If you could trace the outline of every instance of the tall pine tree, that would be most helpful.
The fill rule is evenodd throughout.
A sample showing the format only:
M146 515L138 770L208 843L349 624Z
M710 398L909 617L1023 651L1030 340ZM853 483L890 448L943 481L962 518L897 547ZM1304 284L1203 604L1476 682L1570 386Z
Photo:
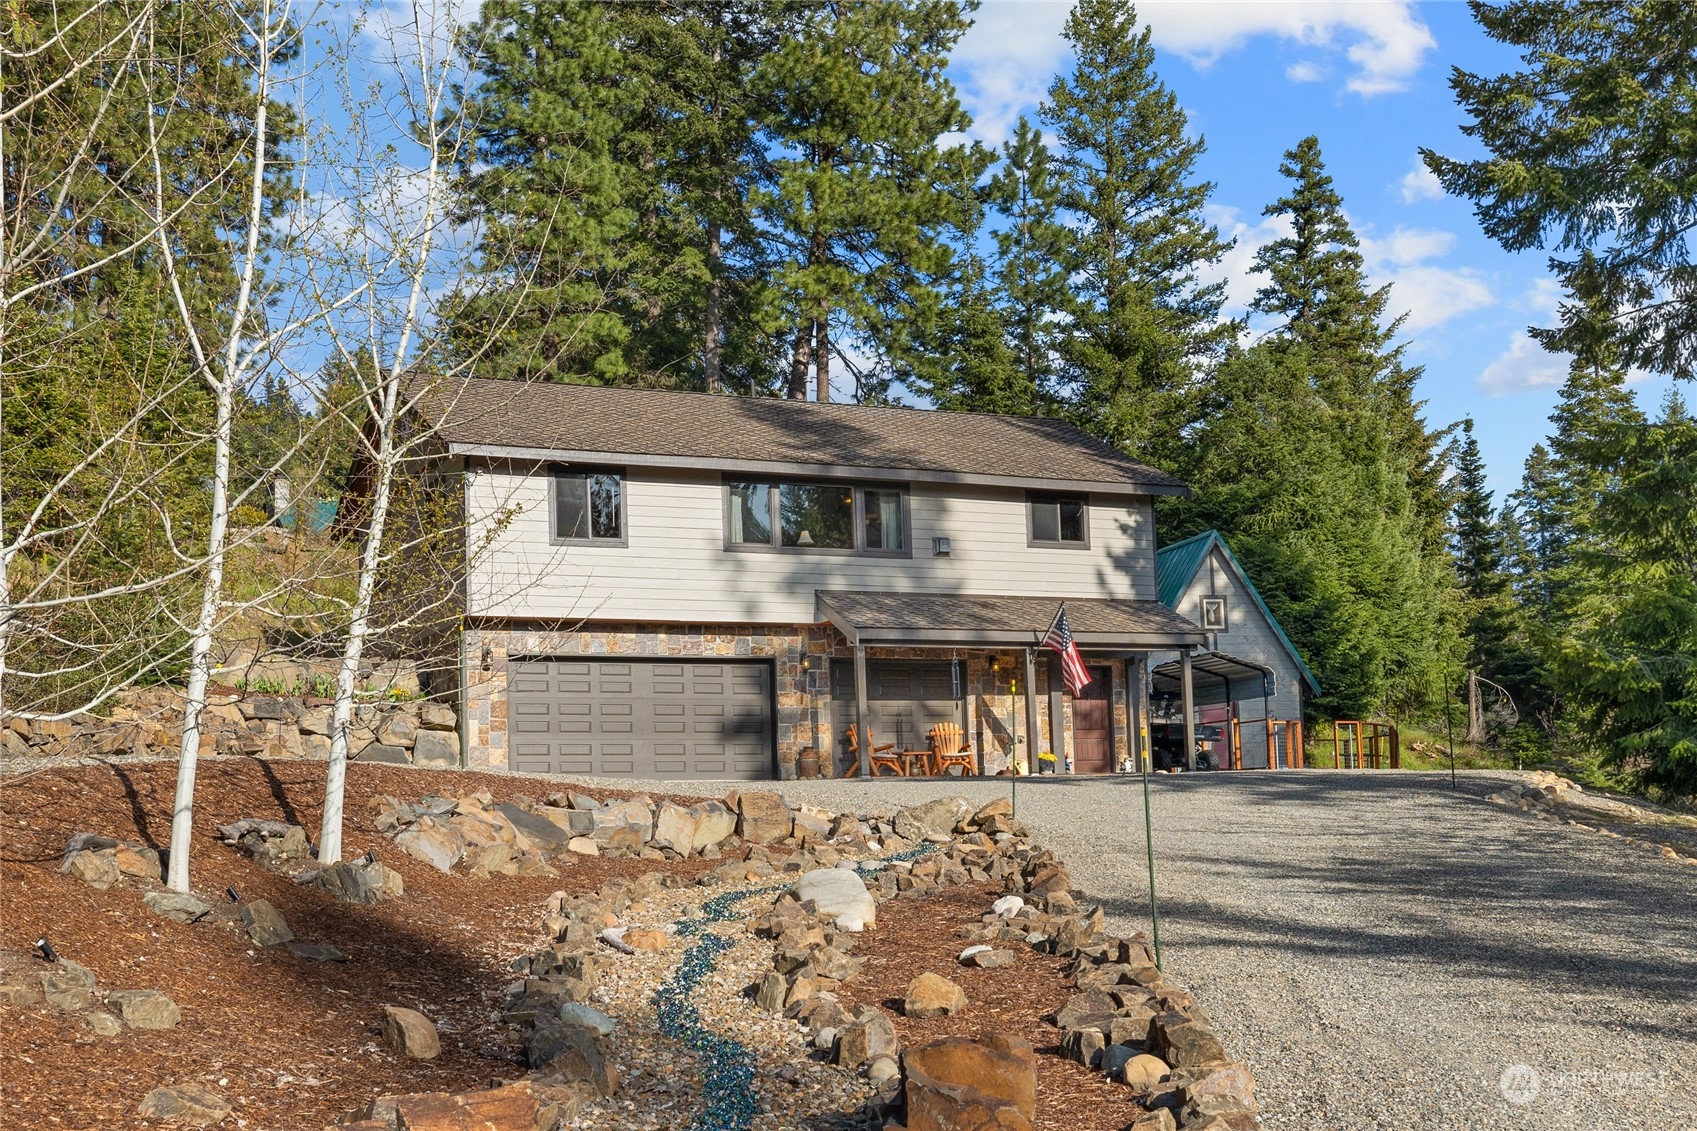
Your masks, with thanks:
M1056 78L1039 113L1059 143L1054 168L1059 200L1072 236L1067 265L1074 289L1057 345L1068 411L1087 431L1166 466L1177 462L1186 429L1207 414L1206 376L1235 338L1236 324L1220 318L1225 284L1201 284L1199 269L1218 260L1231 246L1202 215L1213 185L1195 176L1203 142L1187 136L1185 115L1155 72L1150 29L1138 26L1135 8L1125 0L1079 0L1062 31L1075 56L1072 72Z
M772 182L758 193L758 214L774 250L774 301L767 318L789 332L787 396L804 399L811 369L816 399L830 400L830 364L834 337L849 336L877 365L889 362L914 335L923 336L940 303L940 287L953 270L954 245L977 227L978 209L971 188L990 158L978 145L944 145L941 139L971 124L946 75L948 55L968 26L971 4L932 0L908 4L867 4L828 0L795 8L796 20L755 71L752 82L764 105L764 123L772 150Z
M1001 167L988 183L985 197L1000 221L994 235L996 250L994 278L1000 297L999 308L1007 330L1007 347L1013 354L1028 413L1052 399L1055 372L1054 339L1057 315L1064 310L1069 296L1067 262L1068 232L1059 219L1058 193L1050 154L1039 131L1022 114L1011 137L1003 146Z

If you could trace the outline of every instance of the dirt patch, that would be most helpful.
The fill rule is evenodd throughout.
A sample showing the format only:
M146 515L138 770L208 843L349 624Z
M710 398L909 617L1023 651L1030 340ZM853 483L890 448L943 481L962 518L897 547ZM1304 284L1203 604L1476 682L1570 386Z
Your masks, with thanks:
M544 794L558 786L508 776L353 765L349 772L344 850L349 858L371 849L405 877L406 896L371 907L344 904L260 868L216 839L214 826L247 816L301 823L315 839L323 800L323 763L220 759L203 762L198 776L192 874L196 891L218 910L191 927L149 913L140 901L145 887L131 880L102 892L58 872L64 842L80 830L166 847L177 765L170 762L67 768L0 785L0 966L31 974L46 967L29 953L39 935L96 975L102 990L152 988L169 994L182 1009L183 1023L169 1031L126 1030L115 1038L96 1038L82 1018L42 1007L0 1008L0 1125L9 1128L155 1127L134 1113L143 1095L161 1085L200 1082L226 1096L247 1128L295 1131L323 1126L378 1093L465 1089L523 1074L516 1045L497 1011L510 960L535 942L543 902L552 890L592 891L608 878L662 869L697 874L712 862L579 859L561 865L558 878L446 875L395 850L371 825L370 798L385 793L412 799L433 791L455 796L486 788L499 799ZM350 957L347 963L314 963L275 948L261 951L244 934L227 886L245 901L264 898L278 906L298 935L329 942ZM377 1024L384 1003L420 1008L440 1026L443 1051L434 1061L406 1061L382 1045Z
M1036 1131L1118 1131L1144 1109L1132 1101L1128 1088L1059 1055L1059 1029L1042 1019L1052 1016L1074 991L1064 970L1069 960L1039 953L1021 944L1004 944L1017 956L1010 966L987 970L964 967L957 961L959 953L971 943L955 934L958 927L975 922L1004 891L998 883L946 888L941 894L920 900L901 898L880 904L878 925L864 933L855 953L866 958L860 973L837 992L847 1008L868 1002L890 1013L903 1048L946 1037L998 1032L1024 1037L1038 1052ZM968 997L967 1009L953 1016L909 1020L900 1012L906 987L913 978L929 970L957 983Z

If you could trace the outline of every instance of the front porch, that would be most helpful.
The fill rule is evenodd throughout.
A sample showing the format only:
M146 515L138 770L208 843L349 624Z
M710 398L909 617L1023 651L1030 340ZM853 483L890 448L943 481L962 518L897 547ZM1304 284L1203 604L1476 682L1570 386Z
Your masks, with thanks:
M1141 770L1149 754L1152 707L1148 694L1150 656L1175 650L1185 657L1204 639L1200 628L1155 602L1079 599L1066 602L1073 635L1093 679L1077 697L1064 688L1058 656L1041 644L1060 602L1042 598L819 592L819 613L841 643L808 689L814 732L809 739L824 774L871 776L874 750L888 746L909 765L923 765L937 724L959 726L976 774L1099 773ZM871 733L871 742L850 744L852 736Z

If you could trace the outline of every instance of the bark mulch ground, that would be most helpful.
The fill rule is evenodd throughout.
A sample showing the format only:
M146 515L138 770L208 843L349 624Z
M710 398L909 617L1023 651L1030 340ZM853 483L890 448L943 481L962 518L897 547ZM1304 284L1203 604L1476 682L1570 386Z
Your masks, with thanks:
M961 966L957 955L970 944L955 933L959 927L976 921L1003 892L998 883L947 888L939 895L918 900L901 898L880 905L877 926L864 932L854 953L866 959L858 975L837 992L846 1009L867 1002L890 1013L903 1049L950 1036L973 1037L992 1032L1012 1034L1030 1041L1037 1054L1037 1103L1035 1131L1118 1131L1143 1111L1125 1086L1060 1055L1058 1029L1048 1021L1074 991L1062 971L1069 960L1045 955L1019 944L1004 944L1017 955L1010 966L986 970ZM969 1000L965 1010L952 1016L913 1020L901 1015L906 986L926 970L946 977L961 987Z
M580 859L562 867L557 878L447 876L399 852L372 827L369 800L381 792L413 800L432 791L458 797L484 788L501 800L556 787L507 776L352 765L348 780L344 853L350 858L371 849L405 877L406 895L371 907L344 904L265 870L217 840L214 827L244 817L284 819L304 826L316 841L323 794L324 764L217 759L203 762L198 776L192 876L196 892L218 909L193 927L150 914L140 900L147 886L132 880L99 892L58 871L64 844L73 833L87 831L167 847L176 765L168 762L67 768L0 784L0 979L47 968L30 953L38 936L97 975L101 990L160 989L178 1002L184 1019L175 1029L97 1038L82 1018L43 1007L0 1008L0 1128L148 1128L134 1112L143 1095L161 1085L199 1082L220 1092L234 1105L234 1125L254 1131L318 1129L379 1093L466 1089L523 1074L517 1050L497 1011L509 961L537 937L544 900L554 890L590 891L610 877L668 868L696 874L712 862ZM298 936L330 942L352 959L345 963L318 963L251 945L225 887L247 900L267 898L281 910ZM406 1060L383 1046L376 1028L385 1002L423 1009L441 1029L443 1054L433 1061Z

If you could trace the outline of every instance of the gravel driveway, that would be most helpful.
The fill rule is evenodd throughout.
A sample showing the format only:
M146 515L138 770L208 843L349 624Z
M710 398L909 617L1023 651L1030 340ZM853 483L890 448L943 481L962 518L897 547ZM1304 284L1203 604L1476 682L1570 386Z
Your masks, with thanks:
M1231 1050L1254 1065L1269 1128L1631 1128L1636 1131L1697 1130L1697 869L1567 826L1500 809L1481 800L1504 780L1499 774L1465 773L1457 796L1444 774L1307 771L1159 777L1151 783L1165 965L1196 988ZM1018 815L1069 862L1076 885L1107 906L1118 929L1148 927L1140 782L1135 779L1024 780L1019 789ZM785 783L786 796L837 807L895 807L951 792L983 800L1006 791L1006 782L926 783L881 781ZM1537 1072L1536 1094L1505 1100L1504 1072L1516 1064Z

